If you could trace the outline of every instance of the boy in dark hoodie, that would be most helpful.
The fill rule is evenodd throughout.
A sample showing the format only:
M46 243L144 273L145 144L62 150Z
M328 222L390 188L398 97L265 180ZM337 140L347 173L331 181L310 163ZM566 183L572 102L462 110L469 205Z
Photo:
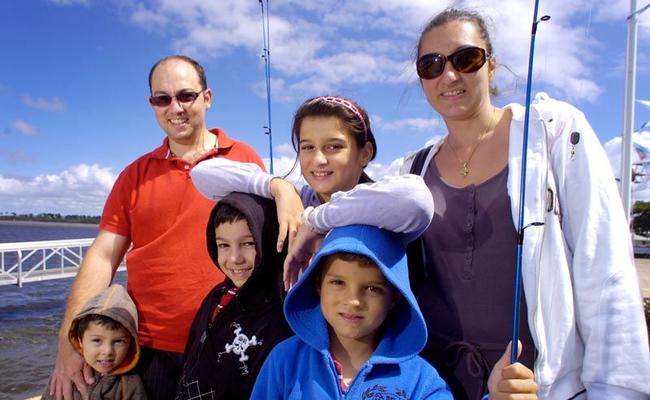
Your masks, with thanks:
M142 381L138 375L131 371L136 365L139 359L140 351L137 332L138 320L136 307L125 289L120 284L114 284L101 292L87 303L71 324L68 335L73 347L82 355L85 361L94 371L94 383L88 387L89 400L107 400L121 399L143 400L147 398ZM52 399L49 386L42 398L46 400ZM81 399L80 393L74 389L73 396L75 400Z
M214 263L227 277L207 295L193 321L184 355L185 360L176 396L176 400L193 399L249 399L254 382L265 358L276 344L292 334L284 319L282 308L282 265L286 253L278 253L275 248L278 231L277 214L274 201L243 193L232 193L219 201L211 213L206 232L208 251Z
M353 225L333 229L326 238L297 284L289 291L283 308L288 322L296 335L279 344L271 353L263 366L254 388L251 399L273 400L278 399L453 399L446 385L432 366L417 355L425 344L427 335L425 322L410 287L405 251L401 235L368 225Z

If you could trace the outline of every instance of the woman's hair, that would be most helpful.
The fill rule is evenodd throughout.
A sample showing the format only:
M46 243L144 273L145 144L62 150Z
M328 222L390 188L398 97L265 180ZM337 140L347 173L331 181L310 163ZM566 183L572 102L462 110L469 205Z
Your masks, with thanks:
M425 26L420 34L417 46L417 50L415 56L415 63L421 55L421 48L423 39L426 34L433 29L454 21L465 21L474 23L478 29L480 35L486 44L486 50L488 57L492 58L494 55L494 50L487 26L485 20L481 14L475 11L457 9L455 8L447 8L432 18ZM497 94L497 90L495 86L490 85L490 94L495 95Z
M478 12L466 10L462 10L453 8L448 8L433 17L427 24L422 31L418 40L417 53L416 57L419 58L421 50L421 46L424 35L433 29L444 25L453 21L466 21L475 23L483 40L486 42L486 51L489 55L493 55L493 48L489 33L484 19Z
M377 147L375 139L370 126L370 122L367 113L363 108L353 101L340 96L322 96L309 99L300 106L294 115L292 130L292 143L295 150L299 153L300 133L300 128L305 117L334 117L338 119L346 130L354 139L360 149L368 142L372 143L373 151L370 160L375 158L377 151Z

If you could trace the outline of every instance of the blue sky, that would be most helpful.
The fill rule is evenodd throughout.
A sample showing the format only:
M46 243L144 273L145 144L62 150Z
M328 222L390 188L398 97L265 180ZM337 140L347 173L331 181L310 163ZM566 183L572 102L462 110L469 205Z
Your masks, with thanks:
M183 52L203 63L216 101L207 116L208 125L222 127L233 136L249 143L264 157L268 157L268 140L263 128L267 123L260 5L258 0L3 0L0 15L3 54L0 73L0 212L59 212L65 214L99 214L108 191L122 168L140 155L158 146L164 137L148 104L147 74L152 64L163 56ZM271 0L272 116L277 172L286 172L294 159L289 136L292 113L305 98L335 92L355 99L369 111L378 143L378 157L369 170L377 176L394 171L402 156L445 132L438 116L429 107L421 91L411 61L418 32L429 17L449 5L477 8L489 18L498 63L497 84L503 94L494 100L499 104L523 100L533 0L473 1ZM613 164L618 163L623 110L623 90L628 0L540 1L540 12L552 15L551 21L541 25L537 37L535 88L573 103L584 111L606 148ZM650 10L640 17L638 46L637 99L636 114L636 128L650 119ZM650 140L650 132L643 132L639 139ZM647 192L639 191L636 198L645 198Z

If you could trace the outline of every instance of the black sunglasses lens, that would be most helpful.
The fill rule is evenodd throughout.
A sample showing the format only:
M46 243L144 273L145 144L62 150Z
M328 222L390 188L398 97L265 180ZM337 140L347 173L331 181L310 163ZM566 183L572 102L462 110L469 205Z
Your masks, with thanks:
M161 107L166 106L170 104L172 100L172 97L167 95L160 95L158 96L151 96L150 99L150 103L154 106Z
M198 98L199 93L193 92L181 92L176 95L176 97L181 103L185 103L192 102Z
M416 67L418 75L421 79L433 79L441 75L444 69L445 63L445 57L439 54L435 53L427 54L420 57L416 63Z
M482 48L476 47L471 47L462 49L449 56L449 60L457 71L464 73L470 73L478 71L486 62L486 53Z

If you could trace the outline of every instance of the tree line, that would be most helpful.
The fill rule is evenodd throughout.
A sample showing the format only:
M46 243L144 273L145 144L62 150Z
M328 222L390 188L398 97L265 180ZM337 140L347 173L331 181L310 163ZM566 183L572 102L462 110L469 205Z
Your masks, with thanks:
M650 202L638 201L634 203L632 212L633 216L632 228L636 234L644 236L650 236Z
M78 215L73 214L71 215L63 215L59 213L43 213L35 214L31 213L27 214L18 214L14 212L4 212L0 214L0 221L27 221L50 222L60 222L77 223L98 224L100 221L100 216Z

